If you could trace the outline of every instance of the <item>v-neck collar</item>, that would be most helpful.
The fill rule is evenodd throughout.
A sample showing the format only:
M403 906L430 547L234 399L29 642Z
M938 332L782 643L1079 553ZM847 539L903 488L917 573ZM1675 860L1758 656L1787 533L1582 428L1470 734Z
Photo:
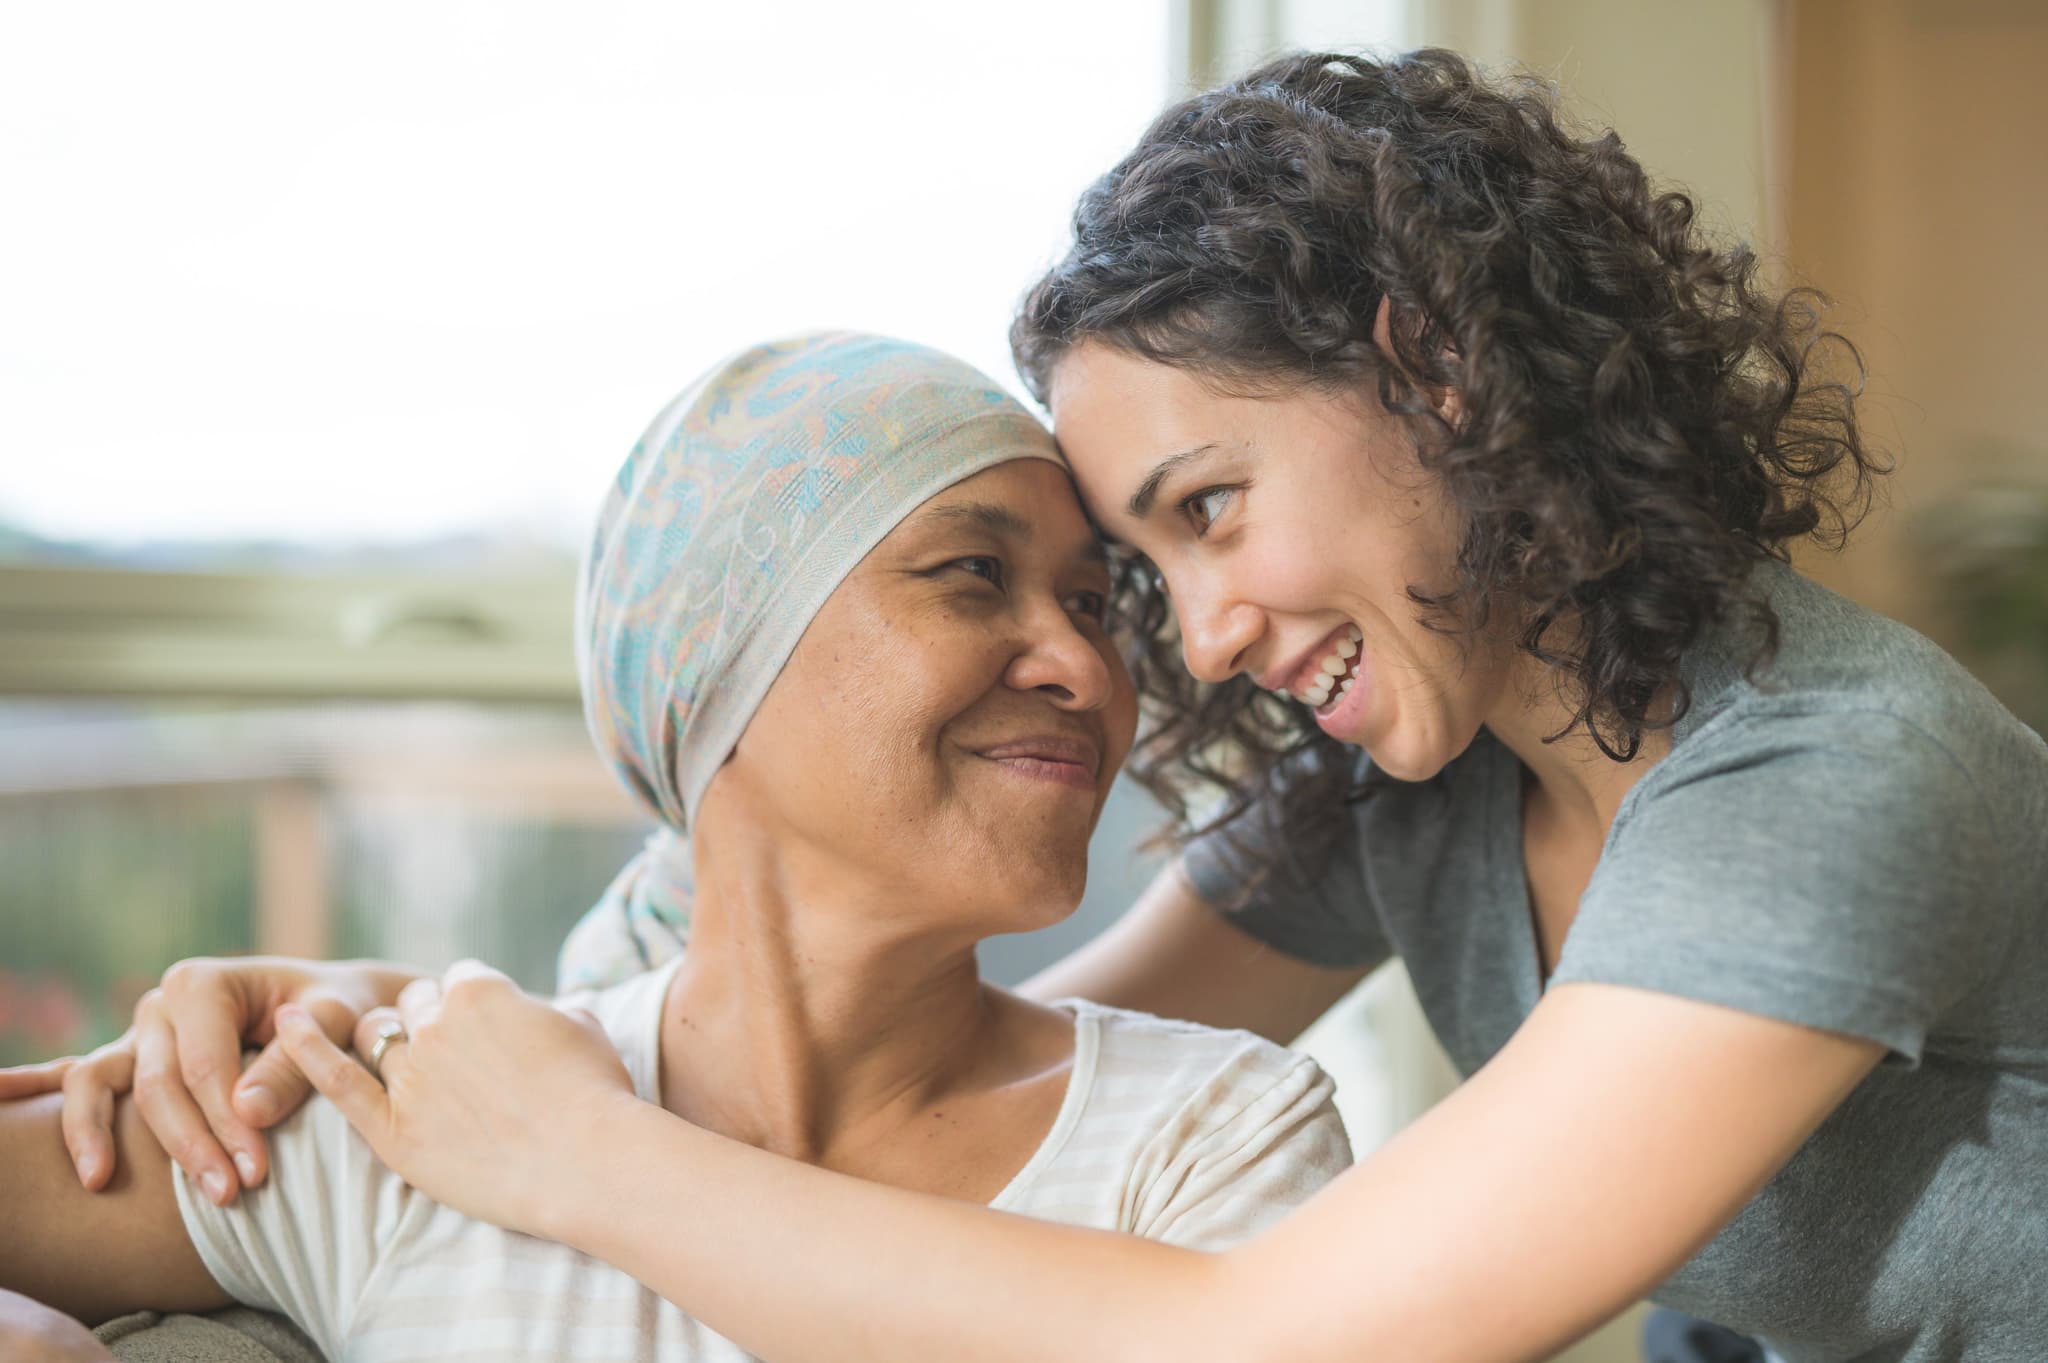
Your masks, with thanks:
M1515 943L1509 971L1518 1024L1532 1012L1548 986L1542 970L1541 945L1535 922L1535 908L1524 855L1522 831L1524 765L1506 745L1494 739L1495 767L1488 775L1491 806L1489 822L1494 834L1489 841L1495 866L1495 880L1506 892L1497 897L1503 920L1498 926L1504 942Z

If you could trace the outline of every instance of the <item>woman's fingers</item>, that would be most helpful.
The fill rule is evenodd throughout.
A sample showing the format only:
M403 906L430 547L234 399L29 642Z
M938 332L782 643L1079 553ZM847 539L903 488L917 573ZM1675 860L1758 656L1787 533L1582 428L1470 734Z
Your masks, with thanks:
M231 1093L241 1073L242 1038L238 1018L220 1008L215 998L174 992L169 982L179 969L175 967L165 987L167 1022L172 1034L177 1068L159 1080L174 1090L181 1087L203 1116L212 1144L228 1156L241 1186L254 1188L267 1173L267 1155L260 1133L236 1112ZM156 1105L157 1110L185 1111L174 1091ZM222 1200L208 1185L208 1195L218 1202ZM168 1133L158 1130L160 1141Z
M89 1191L96 1191L109 1183L115 1171L117 1157L112 1128L116 1096L132 1088L134 1072L134 1053L128 1037L123 1036L68 1066L61 1082L64 1096L60 1114L60 1129L81 1183Z
M440 981L423 977L409 982L400 992L397 1003L397 1012L409 1031L422 1030L440 1010L443 994Z
M270 1128L300 1107L314 1090L275 1034L233 1087L232 1100L237 1116L254 1128ZM325 991L309 991L296 1002L329 1039L341 1044L351 1035L360 1014L357 1005Z
M136 1102L146 1122L167 1154L192 1177L209 1200L223 1207L233 1201L240 1183L230 1157L209 1126L206 1117L181 1079L177 1041L168 1024L157 1018L145 1026L139 1007L135 1036Z
M302 1009L288 1005L277 1010L278 1037L294 1064L318 1092L330 1100L387 1164L392 1162L385 1153L389 1128L389 1104L384 1089L369 1072L334 1044L309 1014Z
M394 1048L404 1045L407 1039L406 1029L397 1008L379 1007L366 1012L359 1020L355 1028L351 1043L358 1059L382 1084L384 1062L391 1058ZM379 1055L380 1032L388 1026L395 1026L399 1035L383 1046Z
M26 1098L61 1089L67 1072L77 1063L79 1057L66 1057L58 1059L24 1066L0 1068L0 1102Z

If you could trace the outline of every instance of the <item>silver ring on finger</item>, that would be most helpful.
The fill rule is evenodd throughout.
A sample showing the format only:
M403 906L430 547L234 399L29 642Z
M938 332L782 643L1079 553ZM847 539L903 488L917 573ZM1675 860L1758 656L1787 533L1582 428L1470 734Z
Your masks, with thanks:
M381 1061L392 1044L409 1040L404 1024L397 1019L387 1019L378 1025L373 1043L366 1058L366 1067L382 1085Z

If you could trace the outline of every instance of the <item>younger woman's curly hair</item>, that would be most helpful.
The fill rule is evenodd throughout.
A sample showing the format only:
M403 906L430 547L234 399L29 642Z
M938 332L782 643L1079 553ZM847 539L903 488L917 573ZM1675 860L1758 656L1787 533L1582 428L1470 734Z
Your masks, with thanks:
M1588 138L1562 120L1553 91L1532 81L1491 82L1450 51L1426 50L1384 62L1332 52L1293 54L1169 108L1076 206L1073 247L1028 294L1011 332L1018 368L1042 401L1060 357L1085 340L1186 369L1229 391L1355 390L1367 382L1415 434L1418 455L1463 519L1451 580L1408 587L1422 619L1442 630L1478 630L1504 602L1520 647L1553 668L1583 727L1612 759L1633 759L1667 688L1685 710L1680 658L1713 622L1744 612L1761 628L1759 662L1776 647L1776 617L1745 588L1752 565L1804 535L1838 543L1864 511L1882 463L1864 449L1852 407L1863 369L1855 348L1820 324L1821 295L1765 290L1751 249L1708 241L1685 194L1657 191L1612 131ZM1123 575L1123 607L1142 644L1136 674L1151 723L1132 768L1189 833L1192 792L1220 785L1230 796L1203 827L1230 823L1270 787L1280 795L1267 812L1312 862L1336 835L1356 765L1295 706L1270 698L1244 677L1204 686L1186 674L1162 587L1139 565ZM1456 391L1455 426L1443 422L1429 394ZM1372 339L1382 299L1389 309L1389 348Z

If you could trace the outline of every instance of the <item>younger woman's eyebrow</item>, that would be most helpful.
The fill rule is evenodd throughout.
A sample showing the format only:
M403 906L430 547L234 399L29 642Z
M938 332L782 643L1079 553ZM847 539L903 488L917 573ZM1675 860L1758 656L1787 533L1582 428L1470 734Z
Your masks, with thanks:
M1216 448L1213 441L1167 457L1154 466L1132 495L1126 505L1126 511L1134 519L1142 520L1149 514L1163 481L1175 471Z

